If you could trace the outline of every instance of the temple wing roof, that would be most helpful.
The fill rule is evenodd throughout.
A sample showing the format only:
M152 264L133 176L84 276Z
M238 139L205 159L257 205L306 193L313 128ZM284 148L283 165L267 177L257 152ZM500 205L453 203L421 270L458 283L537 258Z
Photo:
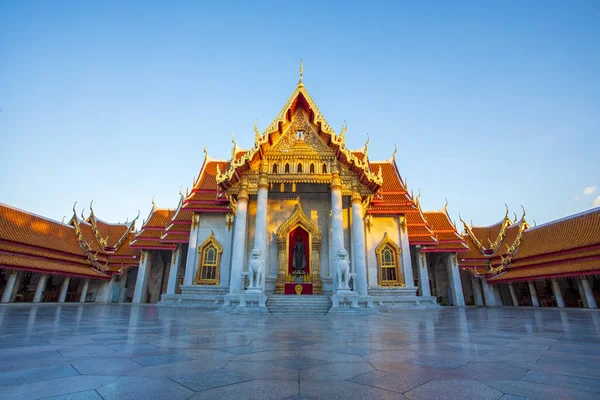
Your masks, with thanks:
M141 229L132 240L130 246L134 248L144 249L171 250L175 248L175 245L161 241L164 232L175 214L175 209L159 208L153 203L152 208L148 217L144 222Z
M72 226L52 220L21 210L0 203L0 267L60 274L66 274L74 276L104 278L109 279L109 276L97 269L88 259L77 240L76 229Z

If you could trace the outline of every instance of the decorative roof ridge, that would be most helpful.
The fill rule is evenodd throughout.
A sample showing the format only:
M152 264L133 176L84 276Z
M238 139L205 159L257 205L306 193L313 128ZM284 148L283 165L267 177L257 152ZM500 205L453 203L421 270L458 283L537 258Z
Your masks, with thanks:
M106 249L109 236L107 234L106 238L102 238L99 230L97 226L97 220L94 213L93 208L93 199L90 203L90 213L88 217L86 222L87 222L91 225L93 233L97 243L103 252Z
M498 274L506 270L506 269L511 263L514 256L518 251L524 237L524 232L530 227L525 219L525 211L523 208L523 215L519 224L519 230L511 246L509 246L507 250L506 257L501 256L501 264L497 267L490 267L489 272L494 274Z
M487 249L482 245L472 231L471 226L468 225L462 218L459 213L459 219L463 224L466 233L470 238L477 248L477 249L481 254L485 256L486 255L485 253Z
M489 249L494 253L498 250L502 243L506 235L506 230L509 226L513 224L513 221L508 217L509 209L505 203L506 211L505 216L501 222L501 227L497 237L493 243L488 236ZM525 210L523 209L524 212L523 219L525 215Z
M540 228L552 225L553 224L566 221L577 218L582 217L586 215L591 214L595 212L600 212L600 206L598 207L591 208L575 214L574 214L561 218L554 220L538 225L535 226L527 230L531 232Z
M108 259L105 265L99 264L97 257L98 252L94 253L89 244L85 238L80 228L80 222L78 217L76 213L76 207L77 201L73 206L73 216L69 222L72 222L74 227L77 241L87 260L92 268L97 270L103 273L108 269Z
M14 206L9 205L5 203L0 202L0 206L8 208L18 212L24 213L47 221L50 222L60 225L60 226L73 228L73 226L68 223L63 222L59 221L28 211L19 208Z

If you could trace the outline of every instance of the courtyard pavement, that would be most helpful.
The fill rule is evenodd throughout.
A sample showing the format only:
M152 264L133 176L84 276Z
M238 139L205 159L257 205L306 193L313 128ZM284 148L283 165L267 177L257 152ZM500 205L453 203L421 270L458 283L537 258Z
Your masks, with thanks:
M376 316L241 316L221 315L205 310L123 305L26 305L0 306L0 398L5 399L200 399L498 399L600 399L600 312L591 310L572 310L517 308L451 308L397 311Z

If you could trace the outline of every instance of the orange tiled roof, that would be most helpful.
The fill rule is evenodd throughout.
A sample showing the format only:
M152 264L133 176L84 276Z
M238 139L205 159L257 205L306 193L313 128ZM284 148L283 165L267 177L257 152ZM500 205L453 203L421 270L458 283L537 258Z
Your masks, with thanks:
M592 274L600 274L600 258L585 260L574 260L567 262L556 262L541 266L535 267L510 269L504 273L488 279L489 282L496 283L511 281L515 281L537 279L547 279L551 277L555 277Z
M525 231L522 243L516 252L512 262L522 259L547 254L600 245L600 207L581 213L529 229Z
M76 239L73 227L68 225L53 221L37 215L2 204L0 204L0 239L72 254L84 256Z
M5 268L40 271L57 274L67 274L98 278L108 278L108 276L87 266L80 265L34 257L21 254L14 254L0 253L0 267Z

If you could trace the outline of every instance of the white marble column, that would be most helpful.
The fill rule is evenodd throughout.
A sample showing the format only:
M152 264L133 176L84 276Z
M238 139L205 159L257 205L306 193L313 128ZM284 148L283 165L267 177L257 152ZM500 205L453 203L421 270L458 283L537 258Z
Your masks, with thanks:
M447 267L449 280L449 284L451 288L453 305L458 306L465 306L463 290L462 289L462 284L459 271L456 253L449 253L447 257Z
M118 302L121 303L125 302L127 288L126 287L127 282L127 278L129 270L128 269L123 272L123 273L120 278L120 283L119 281L120 287L119 294L119 298Z
M67 294L69 285L70 283L70 277L65 277L62 283L61 288L61 289L58 301L60 303L64 303L66 299Z
M240 190L237 197L237 209L234 224L234 233L231 263L230 288L230 294L236 294L242 292L244 288L242 274L245 260L246 242L247 211L248 203L247 181L243 180L242 179Z
M539 307L540 305L537 295L537 293L534 282L530 281L529 280L528 285L529 289L533 307Z
M513 306L517 307L519 306L518 299L513 283L510 283L508 284L511 297L513 302Z
M488 284L484 276L481 281L486 306L490 307L502 305L498 295L497 290L493 285Z
M9 274L8 279L1 299L1 303L9 303L14 289L17 278L18 271L13 271Z
M132 303L144 303L146 299L148 279L147 281L148 272L149 267L150 269L150 264L149 260L150 256L149 252L146 250L142 250L141 255L136 282Z
M111 279L108 281L102 281L99 290L96 300L97 303L112 303L113 289L114 283L116 280L116 275L112 275Z
M25 276L25 272L21 271L20 270L17 274L16 282L15 282L13 291L12 292L9 302L14 302L19 291L23 277Z
M264 292L267 264L267 222L268 200L268 182L267 178L268 166L267 162L263 160L260 167L260 175L258 181L257 206L255 221L255 225L254 248L260 249L263 265L262 282L260 282L260 286Z
M587 300L581 279L579 279L575 278L575 280L582 304L582 305L584 308L588 308L588 305Z
M478 280L475 276L471 276L471 280L474 297L475 305L478 306L483 306L484 304L483 297L482 288L479 278Z
M172 255L167 288L166 295L175 295L177 287L177 282L179 271L179 267L181 255L181 244L178 244L175 250L173 250Z
M407 229L407 222L405 216L400 216L398 219L399 223L399 227L400 245L402 252L401 256L402 262L402 272L404 277L405 283L405 288L415 288L410 247L409 239Z
M337 288L339 285L337 278L337 272L335 266L335 260L337 260L339 250L344 249L343 214L342 194L341 191L342 187L338 167L334 166L332 170L331 197L332 216L331 219L332 235L331 248L333 264L332 266L333 274L333 293L337 292Z
M584 290L585 296L587 303L587 307L595 309L598 308L596 300L588 280L587 277L581 277L581 282Z
M44 290L46 285L47 279L48 276L46 274L42 274L39 279L34 296L33 301L34 303L38 303L41 302Z
M192 285L195 277L197 266L197 261L196 263L198 248L198 233L200 221L200 215L195 213L194 212L192 219L192 224L190 234L188 250L186 261L184 280L183 285Z
M426 254L421 251L419 246L417 246L417 263L419 279L419 292L421 296L431 296L428 271L428 267L427 263Z
M80 298L80 303L85 303L87 295L89 284L89 278L83 280Z
M362 211L361 197L360 192L354 191L352 195L352 224L354 255L354 269L356 273L356 277L355 290L362 296L368 296L367 281L366 255L363 218Z
M560 289L559 282L555 279L551 279L552 285L553 294L554 294L557 304L558 308L564 308L565 306L564 300Z

